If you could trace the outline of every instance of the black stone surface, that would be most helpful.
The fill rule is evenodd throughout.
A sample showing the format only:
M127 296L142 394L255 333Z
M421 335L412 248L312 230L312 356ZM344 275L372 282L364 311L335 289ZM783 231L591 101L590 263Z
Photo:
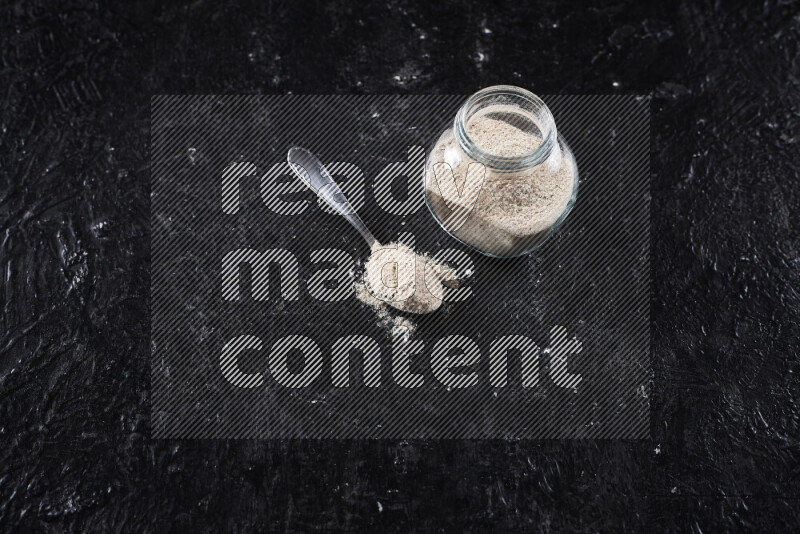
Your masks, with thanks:
M796 531L800 522L800 358L800 237L800 154L800 7L796 2L674 3L603 2L592 6L549 2L523 7L512 1L493 5L390 2L386 4L217 2L199 1L177 7L159 3L3 2L0 11L0 257L2 321L0 352L0 522L7 531L431 531L766 531ZM495 83L513 83L540 93L634 93L652 96L653 359L652 441L505 442L501 441L154 441L149 438L149 235L149 98L159 93L467 93Z
M556 234L528 257L504 261L490 258L459 244L438 225L425 205L422 180L425 151L451 123L467 95L282 95L230 96L160 95L154 98L151 126L150 266L151 436L158 438L499 438L649 438L650 359L649 104L646 98L624 95L543 95L557 120L559 138L567 138L580 166L579 200ZM461 252L460 268L473 272L464 282L465 300L444 303L436 313L408 317L417 326L410 342L402 346L412 354L409 368L423 380L420 388L397 385L392 361L398 352L390 326L381 325L376 311L353 297L352 281L362 270L368 247L342 216L323 212L315 195L297 180L286 162L287 152L295 143L310 149L326 163L347 162L364 174L359 177L336 175L349 198L382 244L402 238L429 254ZM319 350L320 377L298 390L276 383L275 353L287 335L301 336ZM449 336L461 336L475 348L478 385L463 389L444 387L433 372L435 347ZM537 384L522 388L521 355L509 356L509 387L495 388L489 383L491 347L505 335L523 336L542 349L536 363ZM366 336L380 348L381 387L365 387L362 358L350 358L350 388L332 387L334 347L349 335ZM239 299L223 298L223 258L234 251L280 251L285 263L273 266L265 299L255 297L256 262L237 267ZM235 388L221 372L223 348L245 334L264 346L237 354L238 369L262 377L260 387ZM560 386L552 379L553 327L561 327L581 352L568 356L566 368L581 381L577 388ZM254 167L253 176L239 178L236 214L221 209L225 169L244 160ZM343 289L346 300L330 302L314 291L313 277L334 277L332 290ZM392 210L381 193L382 172L408 167L393 183ZM313 260L317 250L336 250L337 276ZM313 367L311 355L296 351L289 358L297 372ZM300 190L289 194L279 185L287 181ZM397 214L401 198L409 212ZM287 214L288 206L303 212Z

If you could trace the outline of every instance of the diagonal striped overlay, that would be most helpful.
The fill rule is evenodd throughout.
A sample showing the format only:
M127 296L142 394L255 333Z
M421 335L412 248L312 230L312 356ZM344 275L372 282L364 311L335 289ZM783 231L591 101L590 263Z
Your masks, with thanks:
M555 117L558 130L574 151L581 177L577 201L565 224L532 255L512 260L494 260L465 247L442 230L424 205L422 172L425 156L467 96L357 96L353 95L217 96L154 96L151 102L152 155L151 230L152 435L156 438L642 438L649 437L650 347L649 100L631 96L587 95L543 96ZM285 153L296 144L316 152L378 239L385 244L399 238L467 273L464 285L447 290L439 313L410 318L418 326L409 341L386 330L373 311L352 297L351 281L368 253L366 245L341 217L324 208L289 172Z

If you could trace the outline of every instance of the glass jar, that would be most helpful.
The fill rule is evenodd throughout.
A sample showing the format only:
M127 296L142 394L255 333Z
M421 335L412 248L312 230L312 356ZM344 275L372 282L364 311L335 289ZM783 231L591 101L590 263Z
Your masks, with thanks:
M573 154L564 140L558 136L552 114L543 101L531 92L514 86L494 86L482 90L469 97L458 111L452 125L442 133L429 153L425 164L424 183L426 204L437 221L448 233L461 242L489 256L505 258L527 254L538 247L562 224L575 202L578 185L578 170Z

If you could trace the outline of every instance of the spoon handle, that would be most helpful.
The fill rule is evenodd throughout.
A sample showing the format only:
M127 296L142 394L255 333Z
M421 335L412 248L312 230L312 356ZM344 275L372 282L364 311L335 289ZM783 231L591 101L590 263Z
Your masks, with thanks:
M352 226L356 228L371 248L378 242L363 222L338 186L319 159L311 152L303 148L293 147L288 152L287 159L290 166L296 175L305 185L311 189L328 205L350 222Z

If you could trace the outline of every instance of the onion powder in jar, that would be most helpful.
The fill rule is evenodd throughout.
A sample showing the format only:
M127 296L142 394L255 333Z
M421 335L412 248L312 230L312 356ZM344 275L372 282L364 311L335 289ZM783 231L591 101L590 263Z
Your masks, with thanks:
M542 244L562 223L575 202L578 184L578 170L573 154L564 140L559 138L551 112L540 98L526 90L511 86L494 86L482 90L469 97L459 110L451 127L443 132L429 153L426 163L424 181L426 203L434 217L445 230L458 240L489 256L506 258L527 254Z

